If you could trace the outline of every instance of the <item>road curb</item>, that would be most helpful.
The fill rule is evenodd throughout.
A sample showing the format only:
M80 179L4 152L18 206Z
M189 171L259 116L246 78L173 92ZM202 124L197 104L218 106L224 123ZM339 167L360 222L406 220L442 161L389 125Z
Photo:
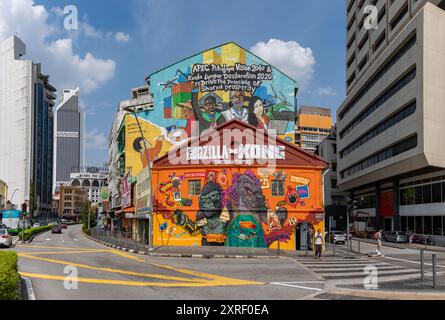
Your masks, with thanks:
M24 295L27 299L25 300L36 300L31 280L28 278L21 276L21 278L24 282L24 284L25 288L21 287L22 291L22 298Z
M174 258L182 258L205 259L213 258L220 259L264 259L262 260L271 259L279 259L280 257L275 255L271 256L257 255L232 255L210 254L192 254L170 253L159 253L143 251L117 246L101 240L92 237L83 232L81 233L90 240L105 246L118 250L135 254L155 257Z
M404 291L386 290L382 291L378 290L362 290L342 288L335 285L335 289L332 289L325 291L329 293L345 295L366 298L372 298L394 300L445 300L445 296L443 293L433 292L410 292Z

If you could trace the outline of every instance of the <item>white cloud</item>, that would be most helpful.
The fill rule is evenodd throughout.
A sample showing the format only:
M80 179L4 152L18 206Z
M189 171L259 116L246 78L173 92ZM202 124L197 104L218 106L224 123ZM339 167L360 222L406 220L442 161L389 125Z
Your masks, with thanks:
M317 91L317 95L322 96L337 96L337 92L331 86L327 86L329 87L319 88Z
M86 136L86 148L91 149L101 150L105 150L108 149L108 140L103 132L101 132L97 129L93 129L93 130L87 132L85 136Z
M125 43L129 41L130 39L130 35L122 32L117 32L115 35L115 40L118 42L123 42Z
M116 66L115 61L108 59L99 59L89 52L82 56L75 52L71 38L60 36L64 33L61 26L56 23L50 23L48 18L50 14L60 15L61 11L53 7L49 12L43 5L36 5L33 0L0 0L0 41L16 33L25 43L27 47L27 59L42 63L42 72L50 75L50 82L59 89L80 87L83 93L89 93L97 89L114 77ZM91 36L101 34L96 30L87 24L83 31Z
M290 41L286 42L278 39L270 39L267 43L262 41L254 45L250 50L255 54L296 80L302 89L307 88L309 82L313 77L316 60L311 49L302 47L297 41Z

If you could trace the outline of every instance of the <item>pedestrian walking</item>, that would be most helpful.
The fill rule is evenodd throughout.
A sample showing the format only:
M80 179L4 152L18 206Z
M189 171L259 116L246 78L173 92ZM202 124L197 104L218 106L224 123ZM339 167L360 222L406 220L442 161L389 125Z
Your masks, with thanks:
M375 239L377 242L377 248L376 252L377 256L384 257L384 256L381 252L382 243L383 237L383 230L380 229L375 235Z
M315 244L316 250L315 254L317 259L321 259L322 257L323 236L323 235L320 229L319 228L315 234Z
M409 245L411 246L414 240L414 233L411 233L409 237Z

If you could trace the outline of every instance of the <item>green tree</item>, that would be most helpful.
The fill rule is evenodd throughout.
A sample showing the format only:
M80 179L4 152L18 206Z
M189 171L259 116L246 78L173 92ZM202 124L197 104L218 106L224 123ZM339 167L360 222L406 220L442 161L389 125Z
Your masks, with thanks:
M89 234L88 225L88 218L90 215L90 228L92 228L96 227L97 215L95 211L91 206L90 202L85 202L82 208L81 219L83 226L83 231L88 234Z

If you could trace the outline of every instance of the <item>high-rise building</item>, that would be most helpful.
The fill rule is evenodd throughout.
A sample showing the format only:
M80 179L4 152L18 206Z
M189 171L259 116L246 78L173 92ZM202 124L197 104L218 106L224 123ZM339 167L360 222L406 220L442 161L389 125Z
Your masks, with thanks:
M354 213L353 219L358 218L358 212L365 219L372 218L375 227L382 227L386 230L403 230L440 237L444 236L445 196L445 150L442 139L445 134L445 40L445 0L426 1L422 0L347 0L347 41L346 76L347 98L337 111L339 187L344 191L349 191L359 204L359 210ZM366 28L364 9L368 4L377 6L378 12L378 28Z
M30 60L22 59L26 54L26 46L18 37L13 36L0 43L0 175L15 193L11 202L21 207L25 203L33 212L35 217L51 212L53 161L53 111L56 89L49 82L49 76L42 74L40 64L35 64Z
M308 106L301 106L298 113L297 124L297 129L295 143L306 151L315 152L318 145L322 141L330 134L333 123L331 110L327 108Z
M73 90L65 89L62 94L60 103L56 108L55 116L54 155L54 187L58 186L62 184L66 185L70 185L70 174L74 172L79 172L80 168L84 166L84 141L85 137L84 130L85 112L79 105L79 97L80 93L79 88Z
M324 176L324 203L326 223L331 227L331 230L337 230L341 231L346 230L347 223L346 214L347 214L346 209L348 193L341 192L338 187L337 143L337 138L336 125L331 129L331 134L324 139L317 147L316 154L320 156L329 166L329 171L326 172Z

